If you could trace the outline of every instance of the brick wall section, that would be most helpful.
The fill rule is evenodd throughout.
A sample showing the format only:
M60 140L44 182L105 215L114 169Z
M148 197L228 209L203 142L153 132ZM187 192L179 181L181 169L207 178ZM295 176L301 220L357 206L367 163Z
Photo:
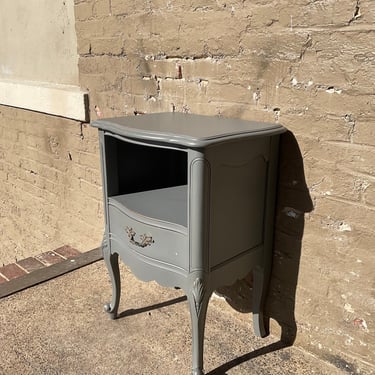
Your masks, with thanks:
M0 215L0 233L1 237L0 266L68 244L82 251L89 250L99 245L102 234L103 219L101 197L101 188L97 133L86 125L81 129L80 123L46 115L2 106L0 110L0 178L1 182Z
M349 372L368 373L374 369L375 335L374 255L375 193L375 96L373 92L375 81L375 8L372 0L270 1L174 0L168 1L76 0L75 10L81 87L90 91L91 117L95 119L99 110L104 117L145 112L176 111L280 122L292 132L283 139L273 278L267 306L268 314L286 330L297 334L296 343ZM0 107L0 233L2 241L0 262L5 264L68 244L83 252L99 245L103 228L97 132L88 127L77 122L7 107ZM248 311L245 302L251 291L251 277L226 290L235 309ZM277 333L278 325L272 324L271 331ZM310 197L314 208L312 212L308 204Z
M372 0L272 1L229 1L215 0L169 1L77 0L75 8L80 60L79 64L81 84L89 89L92 108L98 105L104 117L145 112L178 111L259 120L278 121L286 126L296 138L302 155L307 186L315 209L303 217L304 207L282 207L283 199L280 195L278 217L279 249L275 264L282 264L286 258L299 272L298 285L294 299L293 282L278 290L283 270L276 267L269 305L270 314L283 324L283 314L275 312L277 308L282 309L288 298L295 309L297 328L297 343L327 359L344 369L366 371L366 363L374 366L375 339L374 332L374 278L375 170L374 89L375 81L375 8ZM285 181L286 196L298 195L303 182L291 179L293 170ZM304 231L301 248L300 233L293 232L294 227ZM300 254L290 254L288 248L300 249Z

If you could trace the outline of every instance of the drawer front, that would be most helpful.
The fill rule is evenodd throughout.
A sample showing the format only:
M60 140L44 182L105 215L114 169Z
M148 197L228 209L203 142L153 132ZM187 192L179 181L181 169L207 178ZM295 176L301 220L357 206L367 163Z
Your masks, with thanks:
M130 216L114 206L108 205L109 217L109 223L110 237L119 242L120 246L125 246L138 254L188 270L189 264L188 240L186 235L169 229L147 224Z

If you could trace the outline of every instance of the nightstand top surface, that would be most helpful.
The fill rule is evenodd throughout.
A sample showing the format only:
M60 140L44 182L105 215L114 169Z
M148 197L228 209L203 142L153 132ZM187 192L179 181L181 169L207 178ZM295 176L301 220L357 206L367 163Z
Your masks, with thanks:
M97 120L92 123L93 126L103 130L129 138L147 141L169 143L189 147L204 147L214 143L239 138L262 136L269 136L279 134L286 130L283 126L273 123L268 123L201 115L178 113L156 113L142 115L103 119Z

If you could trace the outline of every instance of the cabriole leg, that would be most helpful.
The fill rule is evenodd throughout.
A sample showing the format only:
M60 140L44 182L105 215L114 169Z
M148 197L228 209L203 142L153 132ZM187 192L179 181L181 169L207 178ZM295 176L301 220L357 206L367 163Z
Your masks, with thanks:
M193 287L188 294L188 299L190 311L192 328L192 375L204 375L203 368L203 360L204 338L205 322L209 300L212 292L207 291L202 279L198 278L193 282Z
M269 323L264 316L263 310L265 301L267 295L268 283L268 278L266 277L264 269L260 267L255 267L253 271L253 323L254 331L256 335L261 337L265 337L269 335Z
M116 319L117 317L118 310L120 298L120 292L121 288L119 267L118 258L118 253L111 254L108 247L103 249L103 257L107 267L111 281L112 285L112 301L104 305L105 311L109 313L111 319Z

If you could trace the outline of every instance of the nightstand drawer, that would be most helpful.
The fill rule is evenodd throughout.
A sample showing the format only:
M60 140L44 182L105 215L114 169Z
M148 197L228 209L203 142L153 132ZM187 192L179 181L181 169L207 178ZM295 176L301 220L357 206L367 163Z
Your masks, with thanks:
M174 230L141 221L137 218L131 216L113 205L109 204L108 208L109 214L109 225L110 239L117 241L120 246L125 246L140 255L180 267L186 270L189 270L189 262L188 239L187 235Z

